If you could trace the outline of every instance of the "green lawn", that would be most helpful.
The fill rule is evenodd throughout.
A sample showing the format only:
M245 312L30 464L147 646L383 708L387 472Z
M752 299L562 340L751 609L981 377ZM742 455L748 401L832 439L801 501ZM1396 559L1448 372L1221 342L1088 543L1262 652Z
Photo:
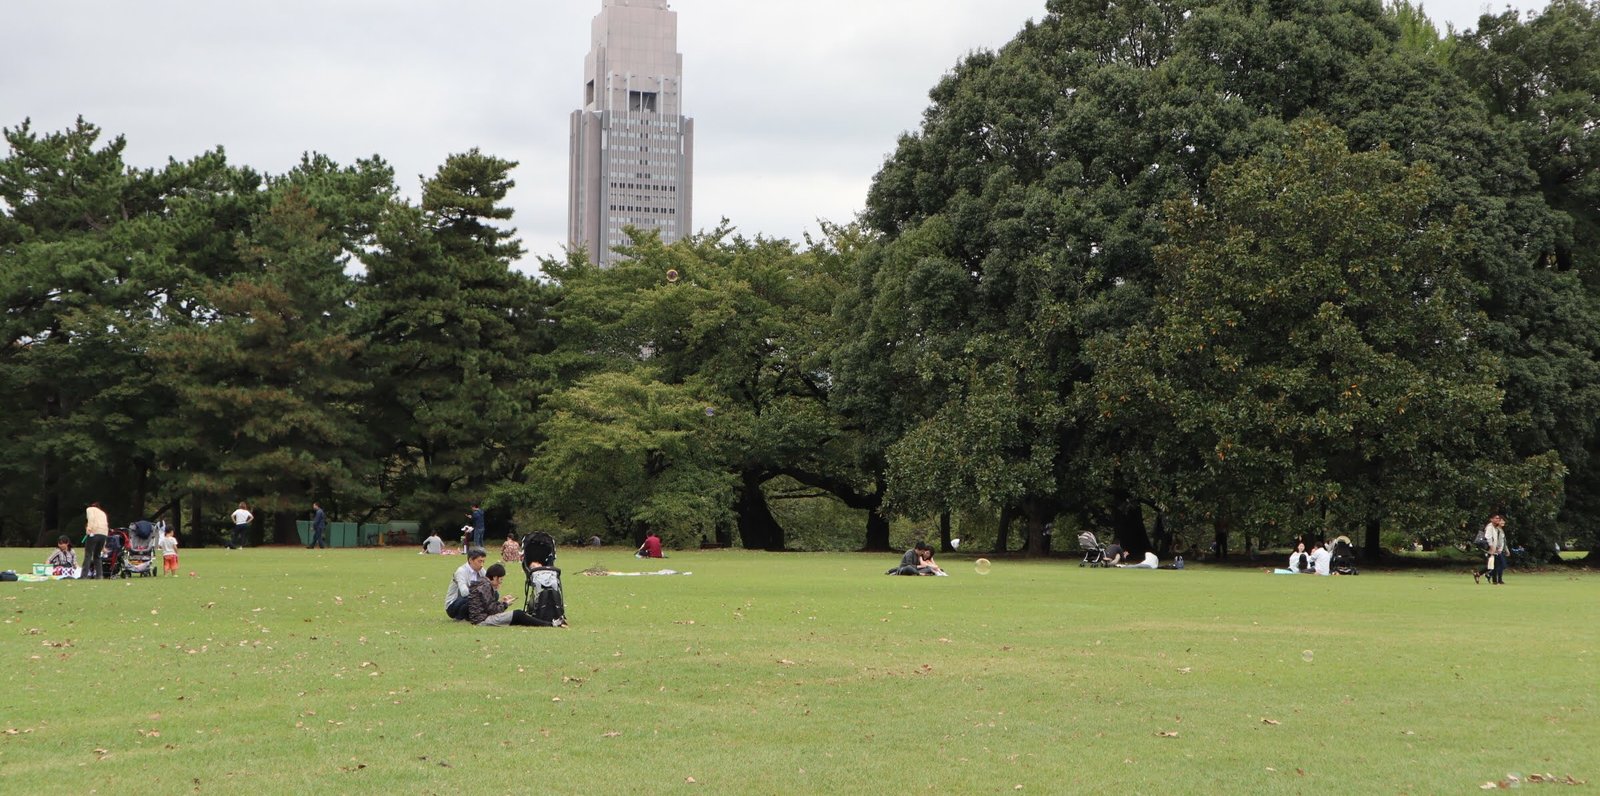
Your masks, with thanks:
M983 577L966 560L943 556L952 578L884 578L896 556L719 552L677 554L663 563L692 577L587 577L579 571L596 563L617 571L647 568L626 550L562 550L571 629L477 628L442 618L443 587L460 557L422 557L409 550L184 550L183 576L124 582L1 583L0 772L7 793L176 792L329 793L924 792L1465 793L1514 771L1600 780L1600 578L1578 574L1508 575L1506 587L1477 586L1462 572L1380 573L1338 579L1191 566L1183 572L1081 569L1072 561L1000 561ZM26 571L45 551L0 550L0 567Z

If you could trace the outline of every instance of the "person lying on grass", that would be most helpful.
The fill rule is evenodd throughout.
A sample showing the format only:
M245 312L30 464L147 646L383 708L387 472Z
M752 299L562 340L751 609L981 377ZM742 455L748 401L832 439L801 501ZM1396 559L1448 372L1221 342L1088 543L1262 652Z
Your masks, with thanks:
M1143 559L1140 563L1132 564L1122 564L1116 565L1121 568L1159 569L1159 564L1157 556L1152 552L1147 551L1144 555Z
M559 619L552 621L538 618L520 609L514 610L508 608L514 597L500 595L498 590L506 574L503 564L497 563L488 567L478 581L472 585L467 604L467 618L472 624L491 627L511 625L528 626L564 626L564 621Z

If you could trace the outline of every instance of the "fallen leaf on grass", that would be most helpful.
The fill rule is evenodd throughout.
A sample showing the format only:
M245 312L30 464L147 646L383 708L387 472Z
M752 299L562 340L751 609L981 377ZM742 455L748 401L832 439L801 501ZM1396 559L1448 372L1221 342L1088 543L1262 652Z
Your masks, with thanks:
M690 776L685 778L685 782L688 784L696 784L697 780L694 777Z
M1281 724L1281 722L1277 720L1272 719L1263 717L1261 720L1263 724L1271 725L1276 726Z
M1181 674L1188 674L1192 672L1192 667L1183 667L1176 670Z
M602 734L602 737L611 738L620 737L622 733L615 731L609 731Z
M776 662L781 665L795 665L794 661L787 659L781 659Z
M1178 731L1159 731L1155 733L1157 737L1172 738L1180 737Z

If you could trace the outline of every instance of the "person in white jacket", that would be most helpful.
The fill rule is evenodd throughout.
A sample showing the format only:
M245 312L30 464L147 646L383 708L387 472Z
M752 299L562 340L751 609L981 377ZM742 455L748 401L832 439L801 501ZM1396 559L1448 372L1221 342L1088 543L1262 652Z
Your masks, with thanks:
M1509 547L1504 527L1505 520L1502 515L1496 514L1490 518L1490 522L1485 529L1485 537L1488 543L1488 549L1487 554L1492 562L1492 566L1488 567L1488 577L1492 584L1503 585L1503 578L1509 556Z
M1332 554L1324 542L1319 541L1314 544L1311 556L1312 571L1317 575L1326 576L1331 575L1331 564Z
M1116 565L1120 568L1131 568L1154 569L1159 568L1159 561L1157 556L1152 552L1146 551L1141 562L1134 564L1122 564Z

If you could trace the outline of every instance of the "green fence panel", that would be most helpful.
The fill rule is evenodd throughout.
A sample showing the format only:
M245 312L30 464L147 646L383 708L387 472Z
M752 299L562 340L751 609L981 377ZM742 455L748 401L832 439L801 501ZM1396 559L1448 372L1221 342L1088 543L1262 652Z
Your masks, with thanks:
M383 523L367 523L360 525L358 541L360 546L369 546L378 544L381 537L388 529L388 525Z
M307 520L296 521L296 528L300 541L303 546L309 546L311 542L311 523Z

